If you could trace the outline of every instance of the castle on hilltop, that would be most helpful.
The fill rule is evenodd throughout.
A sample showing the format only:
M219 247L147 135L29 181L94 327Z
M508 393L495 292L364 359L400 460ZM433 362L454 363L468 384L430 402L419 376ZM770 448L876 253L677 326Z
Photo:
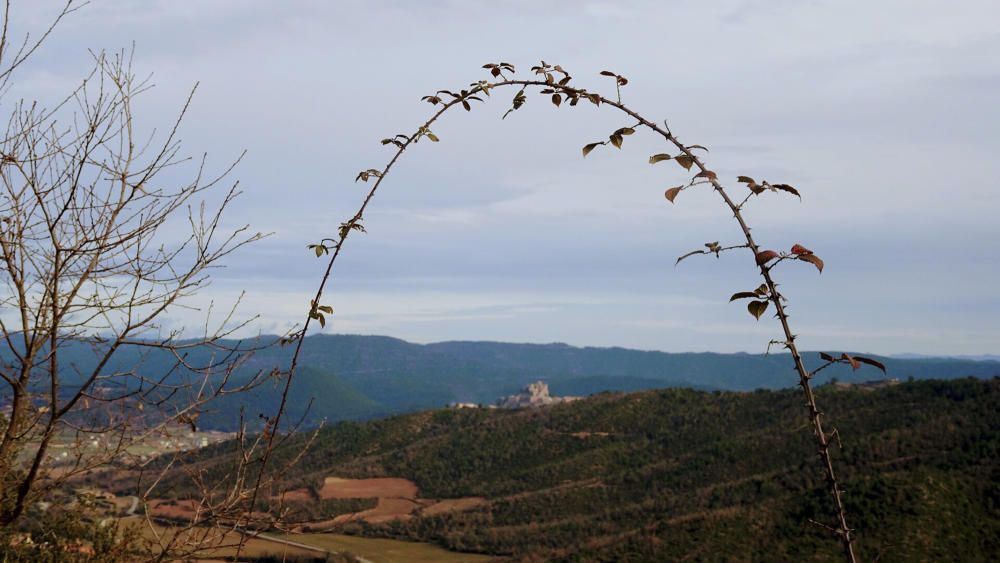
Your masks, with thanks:
M542 381L537 381L526 386L519 393L501 398L497 402L498 408L516 409L530 407L535 408L560 403L570 402L581 399L581 397L570 396L558 397L551 396L548 385Z

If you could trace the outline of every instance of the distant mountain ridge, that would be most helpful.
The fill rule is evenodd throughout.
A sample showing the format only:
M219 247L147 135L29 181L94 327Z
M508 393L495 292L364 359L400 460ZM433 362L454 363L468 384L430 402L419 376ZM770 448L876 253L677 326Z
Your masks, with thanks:
M548 384L554 396L585 396L604 391L638 391L658 388L683 387L704 390L751 391L755 389L782 389L798 384L788 354L706 353L671 353L620 348L576 347L561 343L529 344L476 341L452 341L419 345L388 336L320 335L307 337L300 361L309 370L298 373L293 388L294 419L303 414L305 405L314 398L306 422L312 424L323 420L367 419L459 403L490 404L500 398L516 393L527 384L540 380ZM832 366L815 379L820 386L834 378L844 382L861 382L886 378L913 379L974 377L988 378L1000 375L1000 362L937 358L903 359L867 354L887 364L888 376L869 366L855 372L846 366ZM227 405L217 406L217 416L204 419L214 426L227 427L228 412L240 404L255 417L254 409L271 403L265 394L232 398ZM248 365L259 370L287 364L290 349L275 346L257 353ZM804 353L807 366L814 367L821 363L816 352ZM362 409L344 395L367 399Z
M793 387L798 381L788 354L669 353L621 348L576 347L565 344L527 344L475 341L455 341L419 345L388 336L332 335L310 335L303 344L300 367L291 390L289 420L304 419L307 426L327 421L368 419L461 403L490 404L502 397L515 394L527 384L542 380L555 396L586 396L603 391L632 391L676 387L710 390L747 391ZM1000 375L1000 361L938 358L903 359L873 355L888 366L888 378L909 379L977 377L988 378ZM275 380L248 394L228 396L213 403L200 419L204 428L230 430L237 428L241 407L246 420L254 421L274 411L283 380ZM259 351L246 362L236 380L256 371L287 367L292 350L278 345L276 336L262 336L258 342L271 345ZM68 342L60 363L65 369L65 386L72 387L78 366L83 371L94 362L94 352L86 342ZM865 367L855 372L839 364L823 371L815 380L820 385L835 377L842 382L860 382L887 377L874 368ZM141 371L148 377L159 377L169 373L174 360L169 354L153 350L142 356ZM107 366L108 372L133 366L141 357L131 350ZM806 366L816 367L820 361L816 352L805 352ZM206 350L191 349L192 357L210 353ZM0 349L0 356L11 353Z
M1000 355L990 354L966 355L933 355L913 353L901 353L899 354L891 354L890 357L901 359L947 359L960 360L983 361L1000 361Z

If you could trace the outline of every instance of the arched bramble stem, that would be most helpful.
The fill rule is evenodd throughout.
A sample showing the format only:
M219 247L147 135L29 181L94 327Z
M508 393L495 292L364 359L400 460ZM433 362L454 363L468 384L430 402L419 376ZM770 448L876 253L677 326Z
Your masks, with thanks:
M426 96L425 100L441 107L411 135L400 135L382 142L396 146L395 154L381 170L368 170L358 176L366 181L374 176L374 181L356 213L347 221L343 223L332 247L317 244L317 256L328 253L327 265L316 292L308 315L301 330L290 336L295 345L278 410L272 421L258 476L258 486L275 445L275 440L287 401L289 389L297 368L304 339L332 275L334 266L349 235L355 230L363 230L361 224L365 211L384 180L405 151L412 145L425 138L433 142L439 141L431 131L431 126L450 109L458 105L470 111L472 101L482 101L478 95L489 95L493 90L511 87L521 88L514 99L513 112L527 100L524 94L529 88L539 88L543 94L550 94L555 105L560 106L563 99L572 101L567 105L575 105L581 101L613 107L634 119L637 127L641 126L660 136L688 159L698 171L696 175L705 178L732 213L743 234L768 291L768 301L773 304L785 338L784 344L790 352L805 397L808 414L819 448L819 453L838 520L837 527L833 529L840 538L845 558L850 563L856 563L851 533L842 500L842 491L837 480L830 454L830 442L823 428L822 420L810 382L811 375L804 365L788 321L788 316L767 262L757 265L756 258L760 250L742 213L742 203L736 204L716 176L692 150L679 141L666 124L660 126L620 102L620 88L627 82L622 77L606 71L601 74L614 77L616 82L616 98L612 99L569 85L569 76L561 68L546 65L536 72L548 79L526 80L507 78L505 72L514 72L511 66L492 72L499 80L495 82L479 82L458 93L440 91L434 96ZM248 513L253 513L259 487L255 489ZM621 146L621 135L615 140L612 135L611 142L616 146ZM556 73L562 73L564 78L558 82L552 77ZM453 97L445 101L445 95Z

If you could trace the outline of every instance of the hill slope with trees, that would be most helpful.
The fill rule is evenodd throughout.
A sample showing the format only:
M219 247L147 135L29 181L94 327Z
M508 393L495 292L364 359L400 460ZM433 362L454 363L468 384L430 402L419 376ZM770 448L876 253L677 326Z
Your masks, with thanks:
M350 533L431 541L450 548L530 560L838 560L841 555L824 530L808 521L828 522L821 471L815 465L815 445L795 424L804 405L795 391L707 392L683 388L628 394L601 394L586 400L535 410L443 409L364 423L342 423L322 430L294 473L287 476L286 488L319 487L324 477L401 477L414 480L424 498L486 497L490 502L474 509L382 524L349 523L342 528ZM856 522L862 559L987 561L1000 549L1000 379L921 380L873 390L824 386L818 391L844 443L837 456L852 522ZM205 449L189 461L209 475L223 475L222 456L232 445L222 444ZM187 487L180 477L164 483L170 494L183 498ZM295 443L278 452L279 458L300 451Z

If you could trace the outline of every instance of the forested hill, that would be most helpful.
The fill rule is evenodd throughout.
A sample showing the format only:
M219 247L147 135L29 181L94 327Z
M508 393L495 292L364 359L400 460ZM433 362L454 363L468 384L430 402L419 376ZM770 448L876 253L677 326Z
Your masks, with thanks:
M421 345L381 336L318 335L307 338L301 363L308 368L297 375L292 406L303 407L313 398L309 421L371 418L443 406L455 402L492 404L500 397L514 393L532 381L545 380L554 395L585 396L603 391L632 391L671 387L684 387L706 390L733 390L776 389L794 386L798 382L787 354L668 353L614 348L576 347L560 344L519 344L492 342L449 342ZM953 359L896 359L876 356L888 366L888 377L868 366L853 373L847 366L833 366L816 379L821 384L834 377L842 381L862 381L892 377L902 380L932 378L987 377L1000 376L1000 363ZM238 404L245 404L249 412L271 408L274 392L269 388L251 397L234 398L204 418L205 423L225 427ZM261 370L287 364L288 348L273 347L258 354L250 365ZM819 365L818 353L805 353L808 366Z
M292 388L291 419L299 419L309 404L308 425L324 420L360 420L438 407L454 402L491 403L533 381L545 380L554 395L585 396L603 391L631 391L671 387L684 387L706 390L733 390L776 389L794 386L798 380L787 354L666 353L615 348L575 347L562 344L521 344L490 342L447 342L422 345L384 336L314 335L307 338L295 384ZM1000 362L929 358L899 359L875 356L888 366L888 376L868 366L854 372L844 365L824 370L816 380L821 384L833 376L842 381L862 381L890 377L902 379L977 377L986 378L1000 375ZM204 428L233 429L242 406L251 420L274 411L279 396L276 385L267 384L251 395L233 395L214 404L200 419ZM180 370L173 370L174 357L163 351L127 349L104 368L108 374L136 367L148 378L180 377ZM75 378L92 368L96 358L94 343L68 342L62 347L60 363L65 374L64 388L71 389ZM257 353L243 369L269 371L287 366L292 348L273 345ZM194 361L212 351L194 349L186 351ZM804 353L808 366L819 364L818 353ZM261 337L261 343L275 342L277 337ZM10 354L10 350L0 350L0 358Z
M807 520L831 522L823 479L799 391L714 392L669 389L628 394L601 394L582 401L533 410L442 409L362 423L342 423L322 430L294 470L286 472L285 490L306 487L316 493L325 477L396 477L414 480L423 498L485 497L487 503L463 512L427 515L385 524L346 524L346 532L434 541L447 547L537 561L668 561L683 560L836 561L841 559L837 542ZM829 425L838 429L843 445L835 454L851 524L858 529L860 561L990 561L1000 550L1000 379L971 379L917 381L871 390L825 386L816 391ZM203 450L191 460L205 476L222 475L233 444L220 444ZM181 473L164 481L165 490L181 497L187 494ZM277 453L278 465L300 450L294 445Z
M448 380L503 382L502 388L491 385L483 391L475 385L456 385L452 390L457 399L472 401L476 399L491 401L501 394L517 390L520 386L539 378L548 380L556 394L588 394L592 388L605 386L593 380L605 380L616 387L595 390L632 390L651 383L706 389L734 390L775 389L793 386L798 382L786 353L764 354L674 353L635 350L618 347L576 347L563 344L530 344L460 341L420 345L389 337L346 335L316 335L308 338L305 347L304 364L330 372L340 377L373 379L398 375L418 378L432 375ZM917 378L993 377L1000 374L1000 362L942 358L899 359L868 354L879 359L889 367L890 376L900 379ZM836 366L825 371L819 382L835 377L843 381L862 381L882 378L881 373L864 370L853 372L845 366ZM817 353L805 352L807 363L813 366L820 363ZM259 357L270 360L275 357L273 350Z

